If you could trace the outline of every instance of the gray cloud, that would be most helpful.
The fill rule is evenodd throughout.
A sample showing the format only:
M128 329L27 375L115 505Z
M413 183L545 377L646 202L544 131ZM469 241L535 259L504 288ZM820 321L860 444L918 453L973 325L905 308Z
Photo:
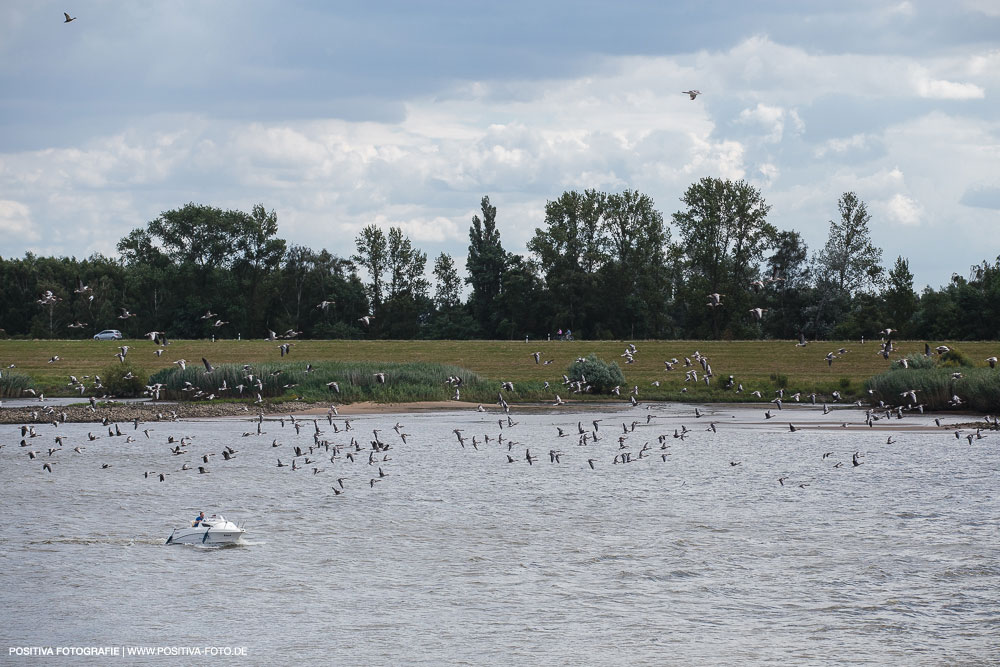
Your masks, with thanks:
M920 1L876 6L859 1L813 10L783 3L627 3L612 10L601 2L519 2L494 5L396 2L329 8L328 3L89 3L74 24L61 24L61 8L51 3L0 6L0 255L113 253L118 238L162 212L190 201L247 209L258 201L278 211L281 234L291 241L351 254L354 234L363 224L400 225L431 253L465 254L469 221L484 193L497 204L504 244L519 252L541 221L545 202L570 188L639 189L651 195L668 219L685 187L702 176L748 178L763 188L777 226L800 230L813 249L822 245L840 193L853 189L872 206L886 255L906 254L919 282L943 283L955 267L940 266L942 256L964 265L980 260L956 239L976 237L997 223L994 191L973 187L995 166L982 147L997 144L998 113L989 100L1000 82L997 16ZM929 249L910 234L947 226L956 245ZM679 93L690 86L706 92L693 103Z
M1000 187L978 186L966 190L958 202L966 206L1000 210Z

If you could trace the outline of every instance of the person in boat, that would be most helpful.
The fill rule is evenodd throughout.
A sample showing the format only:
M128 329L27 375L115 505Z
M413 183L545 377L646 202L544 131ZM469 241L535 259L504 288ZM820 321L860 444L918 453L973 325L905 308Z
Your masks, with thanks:
M202 524L201 523L205 521L205 516L203 510L199 515L193 522L193 527L198 527Z

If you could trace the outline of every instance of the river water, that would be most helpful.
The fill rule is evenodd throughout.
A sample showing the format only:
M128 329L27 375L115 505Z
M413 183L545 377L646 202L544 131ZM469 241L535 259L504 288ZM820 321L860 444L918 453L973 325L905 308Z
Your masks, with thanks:
M321 448L301 470L277 466L314 442L313 420L262 422L227 420L121 425L134 443L93 424L39 425L24 448L18 426L0 426L3 520L0 529L0 663L39 664L37 659L9 654L11 646L238 647L252 664L427 665L458 664L602 665L760 663L997 664L1000 652L1000 433L968 441L920 416L865 427L859 410L787 409L766 421L762 409L702 406L700 419L687 404L513 412L511 427L497 410L369 415L334 421L340 433L320 417L321 439L344 446L354 437L362 449L352 460ZM243 546L220 548L163 545L173 527L185 525L201 510L245 523L249 533ZM167 436L192 438L185 455L171 456ZM579 444L578 421L589 434L598 418L600 441ZM390 450L369 455L373 428ZM63 450L47 455L56 434L64 436ZM180 470L183 463L207 466L208 474ZM239 451L229 462L220 455L226 445ZM106 664L107 658L74 658L74 662Z

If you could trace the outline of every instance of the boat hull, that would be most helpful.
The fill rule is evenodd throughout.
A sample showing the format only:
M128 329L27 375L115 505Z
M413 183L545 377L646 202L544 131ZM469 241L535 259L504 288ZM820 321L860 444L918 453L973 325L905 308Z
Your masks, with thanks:
M175 529L167 539L166 544L185 544L222 545L239 543L246 531L228 521L221 525L214 525Z

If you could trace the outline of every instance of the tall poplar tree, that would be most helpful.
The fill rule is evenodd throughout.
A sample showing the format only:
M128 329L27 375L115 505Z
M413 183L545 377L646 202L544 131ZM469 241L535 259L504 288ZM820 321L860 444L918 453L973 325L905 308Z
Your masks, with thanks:
M466 268L468 275L466 282L471 285L472 291L469 301L471 311L484 336L493 337L496 333L497 318L495 304L502 290L503 276L507 265L508 257L500 242L500 234L496 227L496 207L491 205L488 195L481 199L482 219L477 215L473 216L470 231L470 242Z

